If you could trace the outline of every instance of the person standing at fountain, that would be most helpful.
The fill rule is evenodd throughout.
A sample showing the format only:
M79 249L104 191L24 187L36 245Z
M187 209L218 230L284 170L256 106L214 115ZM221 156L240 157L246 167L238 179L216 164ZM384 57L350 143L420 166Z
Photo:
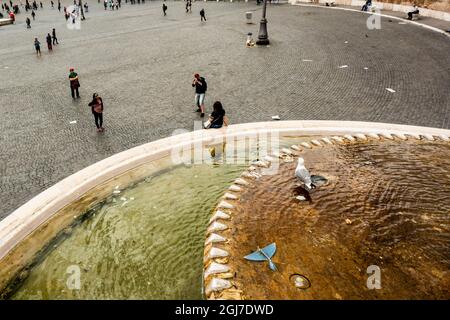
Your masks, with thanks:
M225 114L225 111L220 101L216 101L213 105L213 111L210 116L209 119L207 128L220 128L225 125L226 126L228 126L228 120Z
M69 77L71 92L72 98L75 99L75 92L77 98L80 98L79 91L80 84L79 81L78 76L76 72L74 72L74 68L70 68L70 72Z
M92 112L94 116L95 123L97 128L97 132L103 132L104 128L102 127L103 121L103 104L102 99L96 92L95 94L94 92L92 101L89 104L91 107Z
M205 78L200 76L197 72L194 76L194 79L192 83L192 87L195 87L195 101L198 108L195 112L201 112L201 117L204 117L204 108L205 110L204 104L205 96L207 89L207 84Z

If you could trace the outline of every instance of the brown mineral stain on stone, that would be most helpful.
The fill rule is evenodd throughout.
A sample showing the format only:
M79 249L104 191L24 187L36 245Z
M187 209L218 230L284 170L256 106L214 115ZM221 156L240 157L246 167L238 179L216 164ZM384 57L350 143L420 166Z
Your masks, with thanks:
M450 145L443 143L389 141L383 141L330 146L302 151L306 166L312 174L320 175L328 178L328 183L309 194L298 185L293 173L297 162L281 163L277 174L263 177L255 181L241 193L240 202L236 202L230 227L233 233L228 232L230 257L229 264L231 269L236 272L235 282L247 299L450 299L450 288L445 276L450 268L449 238L450 220L448 215L450 211ZM273 259L279 271L274 272L269 269L267 262L253 262L245 260L244 256L273 242L277 243L277 251ZM369 275L365 272L370 265L377 265L381 271L381 290L369 290L366 285ZM296 288L290 278L294 274L303 274L311 281L311 287L305 290ZM306 201L299 201L295 198L300 195L305 196ZM438 225L442 232L432 229Z

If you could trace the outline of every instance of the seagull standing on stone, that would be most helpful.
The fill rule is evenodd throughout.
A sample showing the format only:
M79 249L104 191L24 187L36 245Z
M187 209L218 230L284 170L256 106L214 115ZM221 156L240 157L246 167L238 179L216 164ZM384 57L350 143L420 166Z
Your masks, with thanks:
M304 159L301 157L298 158L298 163L295 171L295 175L305 186L308 191L309 191L315 188L315 186L312 182L310 173L309 172L304 165Z

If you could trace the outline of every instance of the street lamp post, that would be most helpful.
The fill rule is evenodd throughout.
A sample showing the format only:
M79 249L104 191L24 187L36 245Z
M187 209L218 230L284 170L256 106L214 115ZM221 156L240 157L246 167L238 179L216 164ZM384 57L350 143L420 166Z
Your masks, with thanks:
M266 9L267 4L267 0L264 0L262 16L262 18L260 22L260 27L259 32L258 39L256 42L257 45L268 45L269 43L267 28Z

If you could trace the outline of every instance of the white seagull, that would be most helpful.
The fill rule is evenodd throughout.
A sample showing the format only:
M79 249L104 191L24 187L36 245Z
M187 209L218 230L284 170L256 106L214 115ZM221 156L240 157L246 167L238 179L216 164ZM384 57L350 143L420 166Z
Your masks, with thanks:
M298 163L295 171L295 175L305 186L308 191L313 189L315 187L311 180L311 176L309 172L304 165L304 159L301 157L298 158Z

